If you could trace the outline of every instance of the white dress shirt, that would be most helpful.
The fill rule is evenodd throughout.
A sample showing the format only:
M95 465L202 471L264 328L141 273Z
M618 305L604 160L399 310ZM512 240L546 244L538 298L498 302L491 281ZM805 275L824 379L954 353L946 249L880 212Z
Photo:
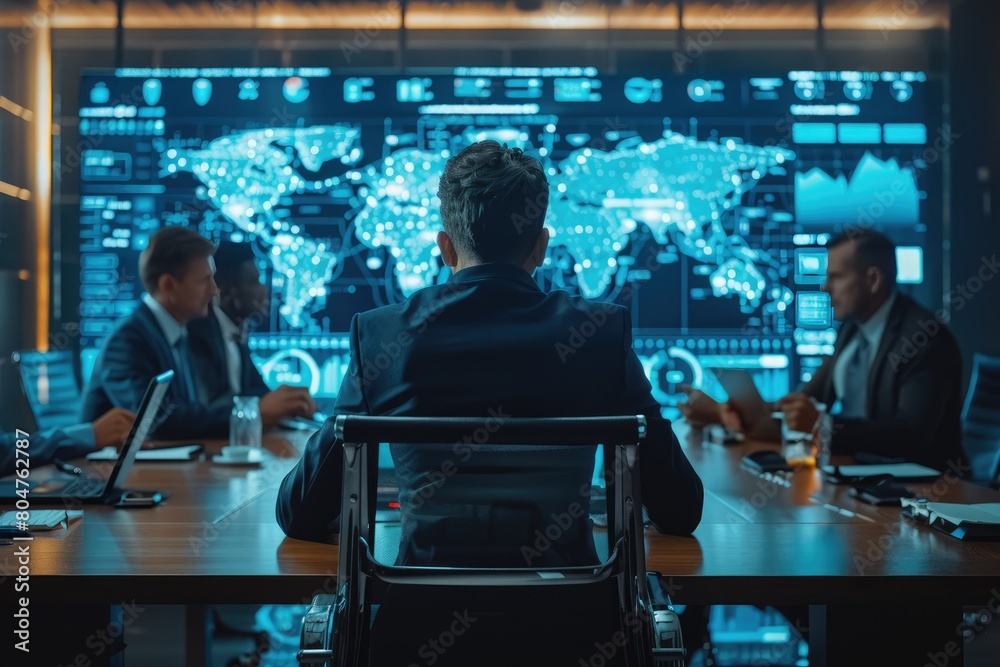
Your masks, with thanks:
M171 350L178 368L182 367L181 362L176 344L181 337L187 335L186 327L178 323L166 309L148 293L144 293L142 297L144 303L149 307L166 338Z
M237 340L242 340L244 333L243 329L237 327L227 315L216 304L213 310L218 321L222 335L226 356L226 363L230 387L234 395L240 395L241 388L242 367L240 349Z
M833 371L833 379L837 400L842 400L844 387L846 383L847 368L858 346L858 336L864 336L868 342L868 358L863 365L869 373L876 357L887 323L888 318L897 296L894 291L882 306L866 321L858 325L858 332L845 347L839 356Z

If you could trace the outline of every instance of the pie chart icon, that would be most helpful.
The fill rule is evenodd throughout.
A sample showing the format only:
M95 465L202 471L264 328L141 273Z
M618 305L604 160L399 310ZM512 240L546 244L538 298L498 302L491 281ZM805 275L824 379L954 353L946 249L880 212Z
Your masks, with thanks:
M297 76L292 76L285 80L283 87L283 95L290 103L303 103L309 96L309 88L307 80Z

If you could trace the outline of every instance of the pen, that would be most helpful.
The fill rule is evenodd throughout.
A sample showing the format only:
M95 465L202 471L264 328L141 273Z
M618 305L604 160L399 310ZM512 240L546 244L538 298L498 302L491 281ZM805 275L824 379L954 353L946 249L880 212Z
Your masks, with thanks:
M74 465L68 463L58 458L53 458L53 464L55 465L61 470L66 473L78 476L82 474L82 470L78 467Z

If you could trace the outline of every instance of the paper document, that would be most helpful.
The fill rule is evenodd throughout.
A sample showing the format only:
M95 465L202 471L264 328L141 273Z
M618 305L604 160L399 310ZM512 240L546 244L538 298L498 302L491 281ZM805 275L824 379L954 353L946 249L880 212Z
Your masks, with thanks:
M969 504L932 502L925 504L932 521L935 516L957 525L964 523L1000 524L1000 502L990 503L981 503Z
M897 478L922 478L938 476L942 472L916 463L905 462L907 463L877 464L828 466L823 466L822 470L826 473L844 478L861 477L870 477L880 475L890 475Z
M138 451L136 461L185 461L189 460L204 448L201 444L197 444L182 446ZM115 461L118 457L118 452L112 446L88 454L86 458L90 460L102 460Z

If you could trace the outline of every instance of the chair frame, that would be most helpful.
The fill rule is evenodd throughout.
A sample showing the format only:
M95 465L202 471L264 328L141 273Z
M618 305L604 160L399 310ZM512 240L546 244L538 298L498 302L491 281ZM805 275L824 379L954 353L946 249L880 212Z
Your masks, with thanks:
M614 470L614 493L608 495L608 559L600 565L553 568L456 568L382 565L373 557L374 515L378 444L387 441L420 444L454 443L486 424L479 418L382 417L341 415L335 417L335 437L343 447L344 462L337 595L317 595L304 618L298 659L300 663L360 667L368 662L371 593L380 585L395 584L453 586L558 586L592 584L619 576L619 602L624 618L643 619L624 650L627 665L680 664L685 653L670 598L659 586L659 573L646 571L639 466L640 444L648 433L645 416L507 419L492 434L491 440L510 445L604 446L604 470Z
M986 372L1000 370L1000 357L994 357L979 353L973 355L973 365L961 415L963 438L963 453L971 466L974 457L970 455L965 443L977 438L984 440L995 440L1000 446L1000 430L996 426L982 425L978 424L974 427L970 427L969 420L970 416L977 407L977 387L980 387L980 375ZM1000 489L1000 453L994 453L993 470L983 471L977 475L977 471L972 471L973 481L984 484L996 489ZM988 432L993 429L993 433Z

